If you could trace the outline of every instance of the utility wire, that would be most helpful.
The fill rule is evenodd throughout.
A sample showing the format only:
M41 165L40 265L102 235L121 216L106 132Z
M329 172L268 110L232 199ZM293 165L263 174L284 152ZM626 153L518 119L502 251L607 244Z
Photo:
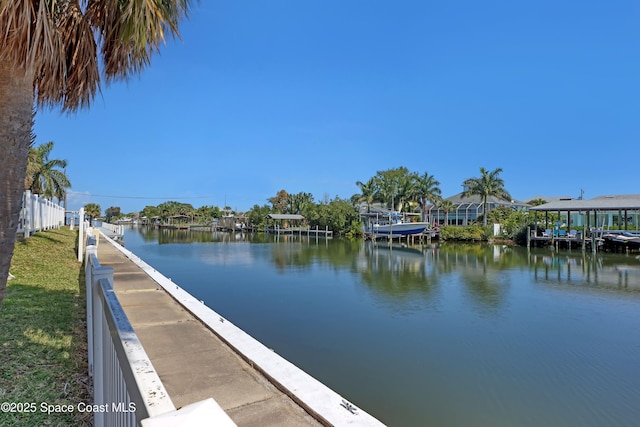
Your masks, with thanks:
M90 197L116 198L129 199L151 199L166 200L189 199L194 199L215 198L212 196L178 196L174 197L172 196L160 197L138 196L130 196L108 195L104 195L96 194L81 192L67 191L67 194L71 194Z

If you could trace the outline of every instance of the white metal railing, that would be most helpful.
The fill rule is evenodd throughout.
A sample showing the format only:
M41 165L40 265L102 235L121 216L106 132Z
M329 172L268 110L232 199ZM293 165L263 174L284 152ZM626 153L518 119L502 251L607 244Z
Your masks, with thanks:
M150 427L172 425L186 425L187 420L190 425L207 425L212 419L222 426L236 426L233 422L212 398L186 406L179 410L176 409L129 321L113 289L113 268L100 265L97 254L97 239L92 230L88 229L85 256L85 264L89 374L93 377L93 401L94 426L139 426Z
M116 425L137 426L143 419L175 410L174 406L145 352L113 290L113 268L99 265L95 243L95 236L90 236L87 242L85 265L87 305L87 323L89 356L89 372L93 377L94 404L98 410L94 411L94 423L96 427Z
M99 225L100 229L101 227L105 233L106 234L116 236L123 236L124 232L124 225L119 225L103 222Z
M61 206L26 190L23 194L22 208L20 214L18 225L18 233L24 234L24 237L28 237L35 232L54 228L58 228L64 224L65 213L65 209Z

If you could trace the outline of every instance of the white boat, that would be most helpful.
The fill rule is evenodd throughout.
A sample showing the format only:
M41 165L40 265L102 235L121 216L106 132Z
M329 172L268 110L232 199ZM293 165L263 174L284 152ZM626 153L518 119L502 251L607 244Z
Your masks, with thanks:
M371 227L371 233L376 236L389 236L394 237L419 234L423 233L430 224L427 222L404 222L400 219L400 215L396 213L389 215L389 220L384 223L374 223Z

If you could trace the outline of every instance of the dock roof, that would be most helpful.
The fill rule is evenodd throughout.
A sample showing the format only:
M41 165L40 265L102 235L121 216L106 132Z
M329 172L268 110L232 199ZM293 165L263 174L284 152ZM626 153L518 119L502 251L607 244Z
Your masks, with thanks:
M602 196L587 200L575 199L563 199L554 201L541 205L533 207L527 208L532 211L579 211L596 210L600 211L625 210L640 210L640 195L623 195L621 196Z
M297 214L269 214L266 216L268 219L283 220L305 220L304 216Z

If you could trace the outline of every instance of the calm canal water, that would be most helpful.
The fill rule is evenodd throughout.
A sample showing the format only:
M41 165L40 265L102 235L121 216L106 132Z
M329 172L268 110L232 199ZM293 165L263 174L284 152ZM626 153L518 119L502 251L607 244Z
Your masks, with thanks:
M635 256L582 253L502 246L449 244L404 248L359 241L289 238L259 235L244 236L205 232L163 231L142 228L126 230L125 246L229 320L366 411L392 426L640 426L640 259Z

